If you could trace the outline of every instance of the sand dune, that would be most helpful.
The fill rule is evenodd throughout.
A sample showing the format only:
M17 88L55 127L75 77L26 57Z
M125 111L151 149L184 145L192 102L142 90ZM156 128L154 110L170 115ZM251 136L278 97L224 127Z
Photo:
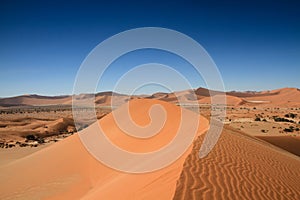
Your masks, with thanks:
M72 98L71 96L59 96L51 97L47 96L31 95L24 95L15 97L8 98L4 98L0 99L0 106L9 106L28 105L54 105L65 104L65 102L70 102Z
M80 199L158 199L171 199L174 194L177 180L181 172L182 166L191 149L191 146L186 153L170 166L154 172L143 174L131 174L118 171L112 169L94 159L82 145L78 135L74 135L47 148L11 163L5 166L0 169L0 199ZM149 120L147 107L148 108L155 104L162 105L166 110L167 114L171 116L166 122L164 127L158 135L153 138L153 142L147 146L143 143L139 145L137 143L139 139L118 139L120 136L112 136L115 142L121 146L134 151L148 150L163 145L176 131L174 120L179 121L181 111L180 107L165 102L154 100L133 100L130 104L131 109L130 112L138 124L146 124ZM109 129L109 131L120 133L114 125L111 113L99 121L101 125ZM198 131L199 135L206 131L208 127L208 121L200 116L201 124ZM98 125L97 122L82 131L93 132ZM199 117L191 111L185 110L188 115Z
M29 95L23 95L21 96L12 97L6 98L0 98L0 106L4 107L17 106L35 106L56 105L72 105L72 96L70 95L56 96L51 96ZM129 96L111 92L101 92L94 95L92 94L84 94L76 95L76 98L79 103L83 105L87 102L87 100L91 98L95 98L95 103L99 105L109 105L111 97L113 96L118 97L117 100L123 103L126 103L130 98Z
M272 200L277 199L300 199L300 161L299 157L295 156L249 136L244 135L231 129L226 128L223 132L221 137L215 148L208 156L199 161L198 152L204 136L200 136L194 143L193 150L186 160L179 180L178 180L174 199L178 200L189 199L268 199Z
M189 119L198 118L201 122L194 144L178 160L168 167L150 173L138 174L127 173L115 170L98 161L84 148L78 135L74 135L30 155L0 167L0 199L152 199L275 199L300 199L300 161L299 157L254 137L245 134L229 127L225 128L217 145L207 157L199 160L198 155L205 131L210 127L208 120L190 111L182 109ZM132 118L137 125L144 126L151 122L160 124L164 116L159 112L153 113L152 120L149 115L149 109L156 104L161 105L165 110L168 117L159 133L145 140L126 135L116 124L113 117L113 113L122 118L126 113L127 103L77 134L97 134L96 130L99 123L112 142L121 148L137 153L153 151L164 146L173 139L178 127L181 115L181 110L179 106L173 105L175 93L167 94L155 94L151 99L134 99L128 102ZM241 98L241 94L234 96L227 96L227 105L238 105L243 104L247 101L269 101L268 105L282 105L281 101L286 102L285 106L300 102L298 89L287 88L268 92L261 92L257 97L255 92ZM278 137L274 138L263 139L292 152L298 149L298 140L282 140ZM68 119L61 118L47 122L48 129L58 130L68 128L72 122ZM45 129L45 125L39 126L42 122L38 120L26 124L26 120L13 121L15 127L26 127L41 131ZM207 97L207 90L200 88L197 93L197 101L204 103L209 102L211 97ZM191 92L183 91L176 95L187 101L195 101L189 96ZM110 94L96 96L102 105L110 101ZM129 162L123 164L135 169L139 166L131 166ZM148 160L140 165L152 164ZM3 129L7 128L5 124L0 124ZM135 134L143 133L132 129ZM124 118L122 122L126 126L127 122ZM89 98L82 95L82 99ZM163 156L157 159L165 159ZM186 129L187 134L190 129ZM106 154L111 155L111 151Z
M129 96L116 96L104 95L102 96L96 96L95 99L95 104L97 105L106 106L110 106L112 101L113 98L113 105L118 106L123 104L127 102L131 99Z
M264 92L263 91L261 95L255 95L251 97L249 97L243 98L249 102L250 101L254 101L259 102L260 100L263 104L261 105L265 105L267 106L271 105L276 106L282 106L282 105L286 107L289 106L299 106L300 104L300 93L299 89L295 88L282 88L284 89L279 89L271 91Z
M50 136L54 134L64 133L67 132L73 132L75 131L75 127L73 119L69 118L62 117L56 120L50 119L36 118L32 118L28 117L26 118L19 118L15 120L8 120L0 122L0 126L2 123L3 125L0 129L0 138L11 138L12 136L19 137L24 137L29 134L34 134L42 136Z
M210 95L214 96L217 95L223 94L222 92L210 90L201 87L193 90L186 90L169 93L164 93L160 92L149 95L138 95L130 97L129 95L125 95L111 92L101 92L94 95L92 94L81 94L76 96L81 105L85 105L85 104L89 98L95 98L96 105L101 106L109 106L113 95L114 96L117 97L115 103L119 105L123 104L133 98L145 98L152 99L161 100L176 104L180 102L185 103L195 103L196 100L200 100L200 103L210 103ZM280 105L299 106L300 98L300 93L299 89L295 88L284 88L270 91L252 92L251 91L245 92L225 92L228 97L228 105L246 105L244 104L255 105L259 104L268 106L271 105L277 106ZM25 95L21 96L0 99L0 106L4 107L15 106L25 106L60 105L72 105L72 96L53 96L53 97L34 95Z

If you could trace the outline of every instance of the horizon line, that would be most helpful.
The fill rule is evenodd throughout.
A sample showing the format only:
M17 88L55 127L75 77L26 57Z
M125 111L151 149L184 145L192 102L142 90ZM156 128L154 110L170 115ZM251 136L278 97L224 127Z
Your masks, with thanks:
M190 90L192 89L184 89L186 90L180 90L168 92L157 91L153 93L145 93L137 94L131 95L133 94L122 93L111 90L98 91L94 93L88 93L90 92L85 93L75 94L63 94L47 95L34 93L20 94L12 96L0 96L0 99L7 98L11 98L18 97L27 96L54 97L62 97L67 96L65 97L76 95L90 95L94 94L95 95L101 93L110 93L108 92L119 94L119 95L134 96L151 95L159 93L163 93L168 94L176 92L180 92ZM211 91L220 92L227 92L225 93L232 92L239 92L243 93L252 92L260 93L261 92L277 90L288 89L295 89L300 90L298 87L284 87L271 89L265 90L229 90L221 91L205 88L207 87L196 87L198 88L193 88L193 90L196 90L202 88L202 89L206 89Z

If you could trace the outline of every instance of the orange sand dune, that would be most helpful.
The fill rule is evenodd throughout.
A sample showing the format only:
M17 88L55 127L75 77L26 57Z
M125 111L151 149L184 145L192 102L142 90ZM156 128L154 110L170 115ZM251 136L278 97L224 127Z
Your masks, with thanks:
M171 93L157 93L151 96L150 98L153 98L169 102L174 103L179 103L183 104L188 103L196 103L198 99L200 99L209 96L209 91L206 89L200 88L196 90L188 90L178 91ZM204 96L201 95L206 95ZM203 90L205 91L202 91Z
M77 134L49 147L0 168L0 199L152 199L171 199L174 194L176 186L176 182L181 172L183 164L186 158L191 151L191 147L177 160L171 165L158 171L142 174L134 174L126 173L114 170L99 162L92 156L88 152L83 146ZM121 135L122 131L119 130L114 123L112 113L101 119L99 122L108 133L113 142L130 151L143 152L165 145L167 141L173 137L176 132L176 122L180 120L181 112L180 107L162 101L154 100L147 100L143 99L130 101L130 112L134 121L141 126L147 124L150 120L148 110L152 105L157 104L163 106L168 117L164 126L157 135L151 137L148 145L140 139ZM198 135L204 133L208 127L208 122L205 118L200 117L200 126L198 129ZM96 131L99 124L95 123L78 134L84 134ZM195 117L199 118L197 114L187 110L181 110L191 118ZM117 114L121 116L126 111L124 106L116 110ZM157 159L165 159L162 156ZM161 118L154 115L154 117Z
M31 118L27 117L28 118L19 118L15 120L3 120L0 124L1 125L2 123L3 127L0 130L0 138L5 138L9 139L12 136L18 136L19 140L23 140L22 137L24 137L29 134L35 134L45 136L52 136L50 135L71 131L69 132L74 132L75 128L73 119L63 117L56 120L52 120L35 118Z
M198 159L198 150L203 140L203 136L200 136L194 143L193 150L186 160L180 178L177 183L176 191L174 196L174 200L197 199L268 199L272 200L279 199L300 199L300 161L299 157L272 146L264 142L228 128L225 128L217 144L211 153L206 157L202 159Z
M71 102L72 98L71 96L57 96L53 97L34 95L21 95L23 96L19 96L13 97L0 99L0 106L4 106L4 105L8 106L13 105L17 106L20 105L52 105L67 104L67 102Z
M0 99L0 106L6 107L13 106L35 106L56 105L72 105L72 96L68 95L60 96L50 96L30 95L21 95L23 96L18 96ZM98 105L102 105L106 106L110 104L111 99L112 95L116 96L117 104L122 104L127 102L130 98L129 96L111 92L101 92L94 95L92 94L84 94L76 95L77 103L79 105L84 105L88 103L90 98L95 98L95 103Z
M109 95L102 95L100 96L96 96L95 99L95 104L97 105L106 106L110 106L112 101L113 98L113 105L118 106L123 104L129 101L130 99L130 97L128 96L117 96L113 97Z
M74 123L73 119L69 118L61 118L54 121L50 122L45 126L41 127L35 129L35 131L38 131L43 134L46 132L49 134L58 133L69 130L73 130L74 132Z
M299 89L295 88L282 88L284 89L279 89L271 91L263 92L262 91L262 95L260 95L244 98L247 101L255 101L260 102L258 101L266 102L265 105L284 106L299 106L300 104L300 93Z

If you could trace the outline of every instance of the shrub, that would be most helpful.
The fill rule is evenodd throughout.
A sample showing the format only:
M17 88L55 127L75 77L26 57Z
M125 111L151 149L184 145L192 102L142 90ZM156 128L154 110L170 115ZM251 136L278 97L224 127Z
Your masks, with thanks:
M37 138L33 135L27 135L26 138L28 140L35 140Z
M297 114L291 113L287 113L289 114L285 114L285 117L289 118L293 118L293 120L296 116L297 118Z
M45 143L44 139L42 138L38 138L36 139L39 144L41 144Z
M286 119L287 118L282 118L277 116L273 116L274 121L277 122L285 122L296 123L292 120Z
M282 131L287 132L293 132L295 130L290 128L286 128Z
M255 121L261 121L261 120L258 116L257 118L256 116Z

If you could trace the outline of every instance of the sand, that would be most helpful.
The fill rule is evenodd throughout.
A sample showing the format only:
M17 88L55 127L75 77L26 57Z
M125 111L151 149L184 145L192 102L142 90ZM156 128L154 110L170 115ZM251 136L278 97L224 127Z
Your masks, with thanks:
M300 158L266 143L229 128L225 128L218 143L211 153L206 157L200 160L198 157L198 150L203 140L203 136L201 136L195 141L193 150L186 160L179 180L178 180L174 199L178 200L189 199L247 199L251 200L256 199L300 199Z
M244 98L245 100L255 102L263 102L261 106L276 106L291 107L295 107L300 106L300 93L299 89L295 88L283 88L281 89L280 89L269 91L262 92L260 95L252 95L254 96Z
M226 95L226 104L229 106L238 106L242 104L243 102L243 100L241 98L228 95ZM201 98L198 102L201 104L211 104L211 97L203 97L205 98ZM218 101L218 99L222 100L223 97L224 99L223 95L216 95L216 101Z
M300 156L300 139L299 137L291 136L257 136L257 137L270 143L287 151L296 155Z
M210 103L210 96L224 94L223 92L215 91L200 87L193 90L186 90L169 93L157 93L150 95L140 95L132 96L108 92L101 92L94 95L90 94L82 94L77 96L78 104L85 105L88 99L95 97L94 101L97 106L109 106L112 96L116 97L116 104L120 105L128 101L133 98L145 98L161 100L176 104L180 102L183 103L192 103L199 99L201 103ZM300 90L296 88L282 88L276 90L257 92L226 92L228 105L236 106L241 105L255 106L257 105L267 107L283 106L284 107L300 107ZM27 95L13 97L0 99L0 108L4 108L14 106L35 106L58 105L72 105L72 96L68 95L62 96L49 96Z
M202 116L197 116L202 122L197 133L200 137L194 141L194 146L189 148L186 153L170 166L154 172L143 174L133 174L117 171L99 162L86 150L77 134L34 153L16 153L14 159L3 161L4 165L0 166L0 199L174 199L300 199L300 169L299 148L299 130L289 134L282 131L290 126L299 127L300 102L298 89L290 88L285 88L272 91L243 93L233 92L227 97L227 113L226 126L217 145L207 157L199 160L198 153L206 131L209 127L209 122ZM112 142L120 147L133 152L146 152L161 148L174 138L180 118L180 107L176 106L177 101L174 94L159 93L148 99L137 99L130 101L130 110L135 122L140 125L147 125L151 120L148 112L151 105L160 104L166 109L168 116L165 126L159 133L147 140L132 138L119 129L113 119L112 114L107 115L97 122L110 134L106 135ZM198 102L209 105L210 101L207 89L199 88L196 92ZM288 113L296 113L295 123L285 122L274 122L273 116L283 117ZM49 120L49 127L58 128L67 121L62 116ZM191 91L180 91L178 96L185 101L192 102L196 100L190 97ZM23 124L23 127L34 128L35 123L41 125L40 118L36 117L27 124ZM106 105L111 98L105 93L108 97L97 95L98 104ZM95 133L97 123L95 123L78 134ZM210 108L204 106L199 110L206 118L210 118ZM119 117L125 115L124 107L122 106L114 111ZM163 118L159 112L153 115L159 125ZM258 122L254 120L258 115L267 122ZM196 114L189 111L184 111L193 118ZM126 98L122 97L119 102L127 102ZM4 123L2 129L15 128L12 126L6 128ZM141 134L141 131L132 131L136 134ZM39 125L36 130L42 131Z
M18 147L6 149L4 148L0 148L0 166L3 166L8 164L17 160L25 157L42 149L52 144L44 144L37 147Z
M1 179L0 188L0 198L3 199L43 199L47 198L52 199L146 199L152 199L160 197L162 199L171 199L174 194L176 186L176 182L181 172L182 166L191 149L191 146L186 153L170 166L154 172L143 174L130 174L114 170L99 162L92 157L82 145L78 135L73 135L64 140L26 157L10 163L0 169L0 175ZM164 106L168 114L172 115L172 119L180 118L180 107L160 101L154 100L136 100L132 102L131 106L135 108L132 112L133 116L142 109L143 105L147 107L154 104L159 104ZM204 118L200 116L201 124L198 131L198 135L204 133L208 127L208 121ZM110 114L99 121L107 126L111 125ZM166 122L166 129L161 132L164 136L165 131L170 131L175 124ZM124 147L130 148L132 143L128 144L127 140L119 143ZM136 123L144 123L144 117L145 113L139 117ZM93 125L83 130L86 131L93 131ZM165 138L161 137L163 143L155 142L158 146L164 143ZM190 111L185 111L192 115L197 115ZM146 149L136 147L136 150Z

